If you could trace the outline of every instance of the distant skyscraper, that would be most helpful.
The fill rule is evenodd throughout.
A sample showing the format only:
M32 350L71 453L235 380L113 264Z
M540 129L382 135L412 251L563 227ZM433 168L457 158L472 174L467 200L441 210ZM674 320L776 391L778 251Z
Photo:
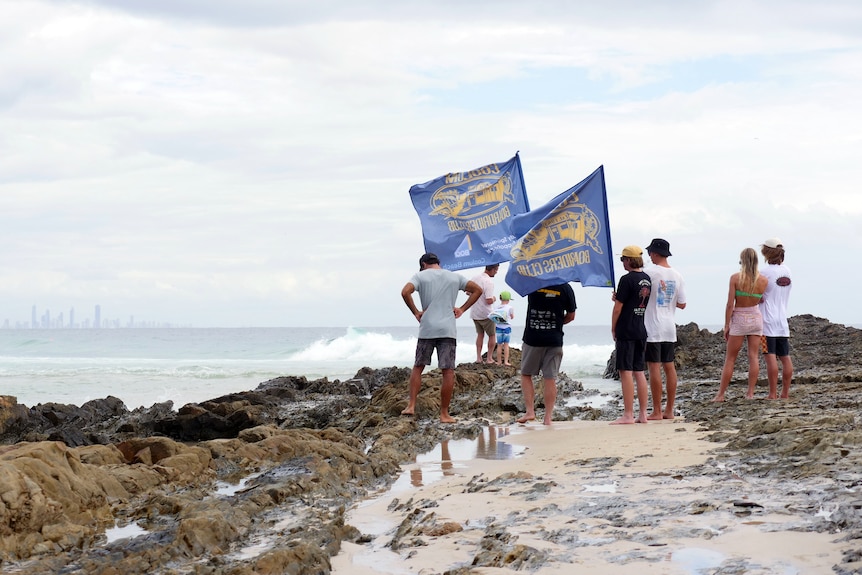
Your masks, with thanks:
M95 312L94 323L93 327L97 329L101 327L101 318L100 320L101 310L100 305L96 305L95 308Z
M75 326L74 319L75 321L74 314L74 307L71 307L69 313L69 320L68 327L70 328L74 328Z
M37 321L37 317L36 306L34 305L32 306L31 315L31 328L35 329L36 328L38 327Z

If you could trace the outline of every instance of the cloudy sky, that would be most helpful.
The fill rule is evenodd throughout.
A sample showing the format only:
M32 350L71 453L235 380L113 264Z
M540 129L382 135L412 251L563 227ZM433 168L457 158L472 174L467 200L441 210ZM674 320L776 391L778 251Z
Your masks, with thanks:
M672 262L686 277L689 307L676 315L679 323L721 324L729 275L737 270L739 251L775 235L783 239L794 275L791 314L811 313L841 323L862 324L862 309L847 301L846 290L862 283L862 268L857 267L862 174L862 4L855 0L793 1L474 1L105 0L100 1L0 0L0 207L3 265L0 274L0 322L29 322L31 307L83 321L101 304L103 318L207 326L408 326L413 321L399 295L423 250L421 230L407 192L411 185L520 155L531 205L537 207L604 165L614 251L661 236L671 241ZM576 286L580 324L610 324L610 290ZM505 264L495 283L504 289Z

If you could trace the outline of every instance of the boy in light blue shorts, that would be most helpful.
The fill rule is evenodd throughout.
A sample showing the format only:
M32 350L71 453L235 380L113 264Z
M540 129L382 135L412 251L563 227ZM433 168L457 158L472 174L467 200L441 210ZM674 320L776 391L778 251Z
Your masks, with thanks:
M491 313L489 318L495 322L495 331L497 346L497 354L496 362L501 365L501 354L502 356L502 365L511 366L509 359L509 346L511 331L511 326L510 322L514 317L514 311L511 305L511 294L507 291L500 292L500 304Z

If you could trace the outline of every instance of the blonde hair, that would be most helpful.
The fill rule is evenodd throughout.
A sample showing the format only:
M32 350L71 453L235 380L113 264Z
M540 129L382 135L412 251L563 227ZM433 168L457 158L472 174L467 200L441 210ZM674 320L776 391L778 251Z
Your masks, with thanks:
M750 248L745 248L740 255L740 270L738 280L738 286L742 291L753 292L756 281L759 275L758 266L758 256L754 249Z

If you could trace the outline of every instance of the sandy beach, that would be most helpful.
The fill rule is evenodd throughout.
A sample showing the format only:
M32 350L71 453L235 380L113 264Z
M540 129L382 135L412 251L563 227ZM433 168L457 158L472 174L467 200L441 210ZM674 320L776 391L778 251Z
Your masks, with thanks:
M648 574L740 573L830 575L842 556L835 535L806 530L826 509L813 513L775 482L742 476L712 456L723 444L705 441L703 428L679 420L615 427L604 421L571 421L555 423L550 429L539 424L498 426L496 441L525 448L521 454L508 459L439 462L446 470L435 480L386 493L358 505L347 514L347 521L372 540L367 544L344 543L341 553L332 558L333 574L519 573ZM419 465L404 466L404 473L416 475Z

